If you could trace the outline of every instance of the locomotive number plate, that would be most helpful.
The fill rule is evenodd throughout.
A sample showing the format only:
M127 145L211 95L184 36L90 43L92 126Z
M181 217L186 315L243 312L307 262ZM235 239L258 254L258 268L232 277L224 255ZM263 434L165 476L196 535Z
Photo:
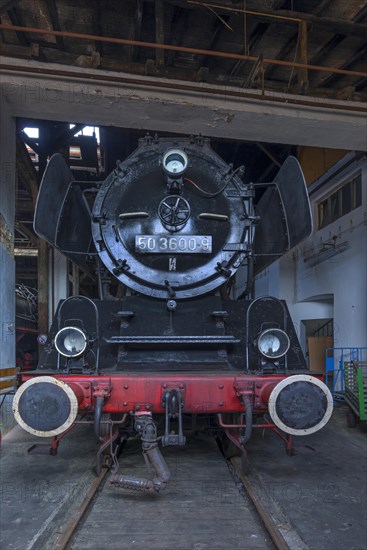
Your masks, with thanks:
M212 253L212 236L186 235L175 236L171 235L166 236L158 235L137 235L135 238L135 252L142 253L157 253L178 254L183 253L187 254L198 253Z

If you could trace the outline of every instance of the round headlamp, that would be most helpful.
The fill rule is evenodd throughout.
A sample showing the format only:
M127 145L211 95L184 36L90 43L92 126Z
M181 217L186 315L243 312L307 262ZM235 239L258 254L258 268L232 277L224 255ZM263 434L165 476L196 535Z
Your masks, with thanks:
M83 331L79 328L70 326L62 328L55 336L55 346L58 352L62 355L66 357L76 357L82 354L85 350L87 346L87 338Z
M260 354L269 359L277 359L283 357L287 352L290 346L290 341L288 336L283 330L276 328L272 328L266 330L261 333L257 339L257 346Z
M174 177L180 176L184 173L187 168L188 164L188 158L186 154L183 150L179 149L171 149L166 152L163 157L162 165L164 170L169 176Z

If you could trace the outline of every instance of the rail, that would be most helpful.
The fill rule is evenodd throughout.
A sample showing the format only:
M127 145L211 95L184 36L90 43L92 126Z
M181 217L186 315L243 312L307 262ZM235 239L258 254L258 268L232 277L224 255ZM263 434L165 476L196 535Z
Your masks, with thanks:
M253 480L243 474L241 467L241 463L238 457L234 457L226 462L231 472L235 482L239 480L255 511L268 534L276 550L290 550L295 547L300 550L308 550L307 546L285 517L278 511L275 514L270 505L265 507L258 496L259 488L259 481L256 477L256 472ZM105 468L98 477L94 479L77 509L73 515L63 528L54 546L54 550L65 550L72 547L72 545L79 528L84 520L92 510L107 481L109 469Z

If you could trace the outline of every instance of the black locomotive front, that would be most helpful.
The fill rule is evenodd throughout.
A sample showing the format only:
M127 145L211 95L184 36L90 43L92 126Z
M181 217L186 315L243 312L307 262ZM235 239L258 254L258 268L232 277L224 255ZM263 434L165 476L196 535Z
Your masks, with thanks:
M59 154L51 158L40 188L34 224L37 233L98 280L99 298L71 297L60 303L36 371L25 375L15 400L15 414L20 424L33 434L58 436L77 422L77 413L93 415L98 438L100 434L102 413L109 415L110 439L116 437L111 415L117 415L125 427L127 423L145 438L150 433L153 466L161 483L166 472L157 472L156 452L159 440L164 445L184 445L182 422L184 412L203 418L214 418L218 426L242 451L251 431L254 418L271 412L266 426L291 434L303 435L320 429L330 417L332 405L330 394L318 377L310 376L285 302L272 297L252 299L253 275L304 239L311 231L310 207L302 172L295 158L289 157L272 183L243 183L243 166L235 169L223 161L210 147L209 141L201 137L189 139L159 139L148 136L141 140L136 151L116 168L100 186L90 190L74 179ZM246 274L244 287L238 300L228 294L228 284L239 268ZM52 422L39 421L46 403L57 413ZM154 415L165 415L165 434L158 436ZM255 204L257 186L262 187L261 199ZM111 292L117 281L122 292ZM37 409L39 414L31 417L28 411ZM243 411L246 415L246 430L241 417ZM126 479L120 485L130 486Z
M100 189L93 207L92 220L92 232L96 248L103 263L119 281L138 293L157 298L189 299L212 291L227 281L229 276L238 268L251 240L251 226L253 189L245 188L236 172L212 151L207 140L201 140L200 147L195 140L181 140L177 142L164 138L158 142L143 140L137 150L109 176Z

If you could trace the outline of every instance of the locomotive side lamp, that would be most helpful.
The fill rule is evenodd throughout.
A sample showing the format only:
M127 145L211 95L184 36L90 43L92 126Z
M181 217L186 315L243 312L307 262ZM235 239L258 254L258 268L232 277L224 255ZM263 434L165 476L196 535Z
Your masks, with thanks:
M271 328L265 330L257 337L256 344L259 352L266 358L274 360L283 357L287 352L290 346L290 340L287 334L282 330L278 328Z
M178 178L183 175L186 170L188 166L188 159L187 155L183 150L179 149L171 149L165 152L163 157L162 164L163 169L167 175L174 179Z
M69 358L77 357L84 353L87 346L87 338L85 334L81 329L71 326L66 327L58 331L55 337L55 346L58 352L62 355Z

